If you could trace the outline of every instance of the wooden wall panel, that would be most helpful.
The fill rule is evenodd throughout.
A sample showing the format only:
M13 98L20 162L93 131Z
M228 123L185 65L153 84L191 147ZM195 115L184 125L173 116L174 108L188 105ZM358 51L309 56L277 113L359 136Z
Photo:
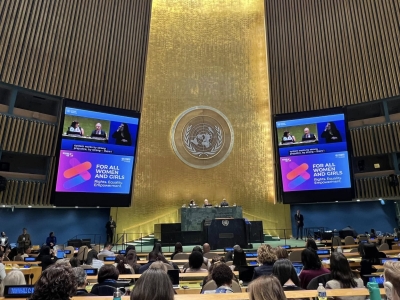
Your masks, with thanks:
M381 176L383 177L378 177L362 178L356 179L355 190L356 188L356 198L361 199L372 199L383 198L388 197L386 198L400 197L400 191L399 187L391 187L389 184L389 176ZM400 180L400 176L397 176L398 180Z
M400 95L400 48L398 44L400 37L400 0L373 1L351 0L266 0L266 25L271 97L271 105L274 114L298 112L360 103Z
M91 0L87 1L75 0L45 0L41 1L27 0L1 0L0 5L0 81L20 86L53 95L60 96L97 104L139 111L141 110L151 10L151 0Z

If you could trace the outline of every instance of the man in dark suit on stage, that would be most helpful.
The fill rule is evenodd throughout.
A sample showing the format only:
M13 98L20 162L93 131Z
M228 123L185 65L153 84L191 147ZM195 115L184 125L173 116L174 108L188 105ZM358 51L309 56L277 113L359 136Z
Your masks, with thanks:
M301 215L300 210L297 210L297 213L295 215L295 220L297 228L297 230L296 241L299 237L299 230L300 232L301 239L303 239L303 234L304 218L302 214Z
M92 137L98 137L107 139L107 135L105 131L103 130L102 129L102 125L99 123L97 123L95 127L96 127L96 129L92 131L91 136Z
M310 132L309 128L305 128L304 131L304 135L302 137L302 141L312 141L316 140L316 138L315 134L311 133Z

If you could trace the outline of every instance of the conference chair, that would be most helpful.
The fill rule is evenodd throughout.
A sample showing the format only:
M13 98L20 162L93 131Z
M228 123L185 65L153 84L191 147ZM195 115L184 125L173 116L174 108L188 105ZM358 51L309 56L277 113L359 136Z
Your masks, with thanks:
M210 290L216 290L217 288L217 286L214 280L211 280L205 284L203 288L203 291ZM233 280L232 282L232 286L231 287L234 293L241 293L242 291L240 286L237 282Z
M95 245L91 248L94 250L98 253L100 252L101 246L99 245Z
M232 282L232 286L231 287L234 293L241 293L242 291L240 285L238 284L239 283L233 280Z
M174 260L186 260L188 259L190 254L186 253L177 253L176 255L175 253Z
M400 250L400 246L398 245L392 245L392 250Z
M289 256L289 260L292 262L301 262L301 256L302 250L295 250L291 252Z
M380 251L384 251L389 250L389 245L386 243L384 243L380 245L378 249Z
M341 240L341 238L339 237L333 237L332 242L333 246L340 246L342 245Z
M324 274L316 277L311 280L307 286L307 290L316 290L318 289L319 283L321 283L325 286L328 281L332 279L332 277L331 273L327 273L329 274Z
M355 245L355 242L353 236L346 236L344 240L345 241L345 245Z
M217 256L219 255L212 252L207 252L209 253L205 253L203 256L211 260L213 257ZM175 257L174 258L175 260Z
M72 258L73 256L74 258L74 251L75 251L74 247L70 246L66 246L68 247L65 247L64 251L67 250L71 251L70 252L69 254L65 254L65 257L68 259Z
M78 251L77 255L77 259L81 262L81 264L87 260L88 252L88 248L85 244L84 246L81 246Z
M356 238L358 238L359 243L363 241L368 241L368 237L365 235L360 235Z
M171 265L167 263L163 263L163 264L167 269L168 270L174 270L174 267Z

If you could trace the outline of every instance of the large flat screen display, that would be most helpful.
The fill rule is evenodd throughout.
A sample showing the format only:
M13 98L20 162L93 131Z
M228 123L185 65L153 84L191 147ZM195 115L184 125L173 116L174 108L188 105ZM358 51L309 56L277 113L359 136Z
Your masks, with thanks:
M352 200L352 179L349 158L347 135L347 129L345 115L342 109L276 116L275 120L281 180L281 185L283 192L283 203L318 202Z
M131 195L134 165L140 117L138 113L105 107L69 100L64 100L62 119L60 126L57 167L54 200L54 204L58 206L105 206L109 207L124 206L129 206L131 202Z

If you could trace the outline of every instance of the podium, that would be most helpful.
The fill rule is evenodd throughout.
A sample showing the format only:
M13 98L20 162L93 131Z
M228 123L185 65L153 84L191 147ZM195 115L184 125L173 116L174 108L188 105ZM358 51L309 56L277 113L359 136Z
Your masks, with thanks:
M241 218L237 219L215 218L217 219L203 221L203 230L206 238L212 250L221 249L232 247L237 244L242 248L247 248L248 243L248 239L245 220Z

